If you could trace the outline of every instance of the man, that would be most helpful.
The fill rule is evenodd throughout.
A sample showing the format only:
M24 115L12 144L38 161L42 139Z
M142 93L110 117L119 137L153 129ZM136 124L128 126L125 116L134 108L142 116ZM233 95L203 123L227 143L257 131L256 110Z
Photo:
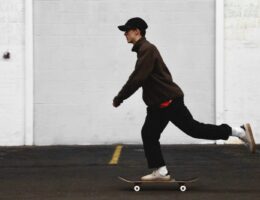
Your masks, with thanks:
M171 178L164 161L160 147L159 139L162 132L168 123L170 121L184 132L192 137L197 138L213 140L221 139L226 140L231 136L235 136L237 137L247 144L251 152L255 154L256 148L252 131L249 123L236 127L231 127L226 124L217 125L201 123L195 120L184 103L184 94L180 87L172 80L172 77L159 52L155 45L146 40L145 34L148 27L147 23L143 19L136 17L128 20L125 25L118 26L119 30L123 31L128 43L133 43L132 51L137 52L137 61L134 70L127 81L118 94L113 100L113 106L118 107L122 102L133 94L141 86L143 90L143 99L147 107L147 115L141 131L145 155L148 163L148 168L152 168L154 169L152 173L142 177L141 180L168 180Z

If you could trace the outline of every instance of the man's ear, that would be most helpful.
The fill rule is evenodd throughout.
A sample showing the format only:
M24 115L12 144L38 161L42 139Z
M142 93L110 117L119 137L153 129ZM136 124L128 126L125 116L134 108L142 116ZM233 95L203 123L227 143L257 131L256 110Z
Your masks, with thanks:
M139 28L135 28L134 31L135 29L136 35L141 35L141 32Z

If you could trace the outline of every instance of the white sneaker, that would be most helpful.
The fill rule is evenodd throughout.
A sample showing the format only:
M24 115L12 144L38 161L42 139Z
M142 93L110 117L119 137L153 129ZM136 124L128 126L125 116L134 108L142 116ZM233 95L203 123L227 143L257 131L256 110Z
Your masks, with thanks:
M244 137L240 137L240 138L249 148L251 152L251 153L255 153L256 151L256 146L253 134L251 127L249 123L247 123L241 126L240 127L244 129L246 134L245 135Z
M159 172L159 170L154 170L152 173L142 177L141 178L142 181L167 181L171 180L171 177L169 173L165 175L161 175Z

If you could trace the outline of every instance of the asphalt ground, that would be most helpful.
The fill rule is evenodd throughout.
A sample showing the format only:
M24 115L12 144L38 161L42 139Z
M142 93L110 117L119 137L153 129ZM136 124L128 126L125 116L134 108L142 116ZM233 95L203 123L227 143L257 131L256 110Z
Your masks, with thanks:
M121 149L115 153L115 149L119 149L116 144L111 146L58 146L36 147L0 147L0 199L13 200L25 199L28 200L39 200L43 199L50 200L71 200L118 199L122 200L129 199L158 199L162 200L167 199L235 199L260 200L260 155L259 151L255 154L250 154L246 147L238 145L163 145L162 149L168 168L173 176L177 179L187 178L196 176L200 177L198 181L189 185L187 192L179 192L178 185L170 184L149 184L143 185L141 192L133 192L132 185L119 181L117 176L132 177L139 177L151 172L147 167L142 146L134 145L123 145Z

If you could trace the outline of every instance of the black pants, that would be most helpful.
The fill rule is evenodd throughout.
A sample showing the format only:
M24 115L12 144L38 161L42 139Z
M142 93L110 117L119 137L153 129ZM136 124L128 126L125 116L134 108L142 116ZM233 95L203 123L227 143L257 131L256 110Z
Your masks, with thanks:
M159 108L159 106L147 106L147 115L141 132L142 134L143 145L145 154L148 164L148 168L155 168L160 167L166 165L162 155L159 139L162 132L167 125L169 121L170 121L180 129L187 134L192 137L196 138L214 140L221 139L226 140L230 136L232 132L232 128L227 124L215 125L202 123L195 120L184 103L184 97L180 97L175 99L168 107L163 108Z

